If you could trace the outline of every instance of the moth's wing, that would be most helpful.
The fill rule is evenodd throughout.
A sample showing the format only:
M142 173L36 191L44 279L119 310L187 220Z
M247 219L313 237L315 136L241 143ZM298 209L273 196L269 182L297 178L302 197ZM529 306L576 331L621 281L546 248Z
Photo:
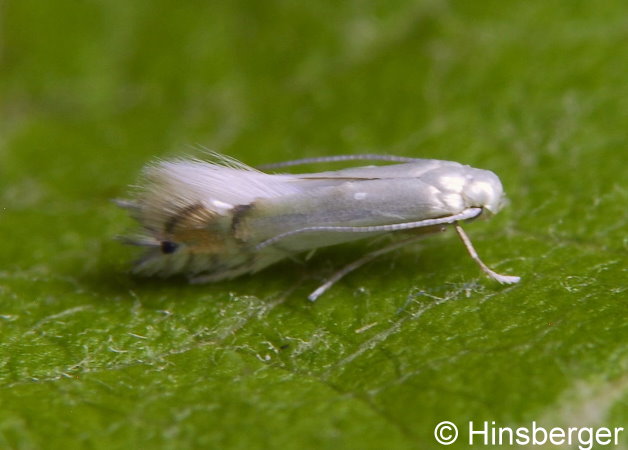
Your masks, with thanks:
M300 192L302 188L288 182L294 176L286 175L279 176L263 173L233 160L221 160L212 162L184 159L159 161L146 167L143 172L143 178L132 202L141 206L135 215L148 229L160 229L169 218L190 207L200 205L210 211L226 216L232 208L241 205L247 205L260 198L271 198L280 197Z
M294 166L311 164L324 163L344 162L351 161L381 161L393 163L403 163L421 161L417 158L405 157L392 155L370 154L355 154L351 155L338 155L308 158L265 164L258 166L258 168L263 170L270 169L275 169Z
M293 175L304 183L308 180L326 180L343 179L347 180L374 179L415 178L420 178L424 175L436 169L441 169L447 167L454 167L459 168L463 166L455 162L430 159L419 159L414 162L399 164L379 166L374 165L314 173L306 173Z

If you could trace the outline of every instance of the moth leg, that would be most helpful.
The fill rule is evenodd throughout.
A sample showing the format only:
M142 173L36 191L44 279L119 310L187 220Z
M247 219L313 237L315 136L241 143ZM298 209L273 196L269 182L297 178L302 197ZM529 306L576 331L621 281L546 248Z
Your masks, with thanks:
M369 253L368 253L361 258L347 265L332 275L325 283L320 286L308 296L308 300L314 302L337 282L343 277L367 263L384 254L395 250L404 246L413 241L423 238L423 236L413 236L413 237L392 243L384 247Z
M471 257L489 277L503 284L512 284L520 282L520 277L516 276L511 276L499 274L490 269L480 258L467 235L457 221L454 224L457 233L461 239Z

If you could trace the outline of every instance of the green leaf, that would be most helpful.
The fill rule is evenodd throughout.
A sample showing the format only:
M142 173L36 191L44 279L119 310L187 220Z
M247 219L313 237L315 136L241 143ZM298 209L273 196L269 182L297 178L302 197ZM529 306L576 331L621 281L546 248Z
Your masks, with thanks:
M433 436L436 424L447 419L460 427L459 449L468 444L468 422L506 427L628 427L627 229L628 173L626 118L628 99L625 7L617 1L520 1L238 2L92 2L23 0L4 4L0 43L0 355L0 448L48 448L441 448ZM255 165L302 157L371 152L453 160L498 173L512 202L499 216L466 227L484 261L498 271L523 277L517 286L500 286L483 276L452 232L382 257L346 277L314 304L306 296L334 271L376 248L382 242L362 242L325 249L301 264L289 260L251 276L209 285L189 285L181 280L138 279L127 274L135 252L112 239L133 229L132 221L109 200L124 197L143 165L155 158L199 153L199 144ZM628 448L625 431L617 445Z

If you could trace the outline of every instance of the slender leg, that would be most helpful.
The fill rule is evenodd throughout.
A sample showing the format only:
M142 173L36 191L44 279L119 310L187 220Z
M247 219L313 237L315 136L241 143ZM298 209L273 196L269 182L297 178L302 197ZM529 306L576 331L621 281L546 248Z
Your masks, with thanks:
M361 258L347 265L332 275L328 280L309 295L308 298L312 302L316 300L342 278L353 271L382 255L407 245L411 242L425 237L420 235L392 243L382 248L369 253L365 255ZM499 274L492 270L481 260L468 236L461 227L457 221L454 225L457 233L461 239L471 257L489 277L503 284L513 284L520 282L520 277Z
M471 257L489 277L503 284L513 284L520 281L520 277L516 276L501 275L495 272L485 265L479 257L468 236L461 227L457 221L454 224L457 233L461 239Z
M369 253L365 255L361 258L347 265L332 275L328 280L309 295L307 300L314 302L324 293L343 277L367 263L384 254L390 252L407 245L409 243L424 237L425 236L413 236L413 237L392 243L384 247Z

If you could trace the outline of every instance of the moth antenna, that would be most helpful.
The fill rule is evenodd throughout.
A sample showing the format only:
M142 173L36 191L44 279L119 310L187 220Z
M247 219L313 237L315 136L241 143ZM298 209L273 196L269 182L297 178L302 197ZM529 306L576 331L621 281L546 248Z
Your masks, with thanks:
M499 274L492 270L481 260L474 247L470 239L459 224L457 221L454 224L456 231L466 248L471 257L489 277L497 281L502 284L511 284L518 283L521 278L517 276L512 276Z
M413 241L423 238L423 236L414 236L414 237L395 242L372 252L368 253L361 258L347 265L335 273L324 283L320 286L308 296L308 300L312 302L316 301L319 297L332 287L335 283L348 274L373 260L377 257L402 247Z
M400 162L400 163L415 162L419 159L415 158L405 157L390 155L368 154L358 154L356 155L340 155L321 157L306 158L262 165L256 167L259 169L272 169L318 163L333 162L354 161L358 160L371 161Z
M445 217L430 219L426 219L419 221L395 223L395 224L369 226L317 226L307 227L283 233L268 239L256 245L255 249L258 251L279 241L288 237L298 234L315 231L320 232L362 232L366 233L389 232L428 227L437 225L450 224L454 223L460 220L466 220L474 218L478 216L482 213L482 208L468 208L461 213Z

